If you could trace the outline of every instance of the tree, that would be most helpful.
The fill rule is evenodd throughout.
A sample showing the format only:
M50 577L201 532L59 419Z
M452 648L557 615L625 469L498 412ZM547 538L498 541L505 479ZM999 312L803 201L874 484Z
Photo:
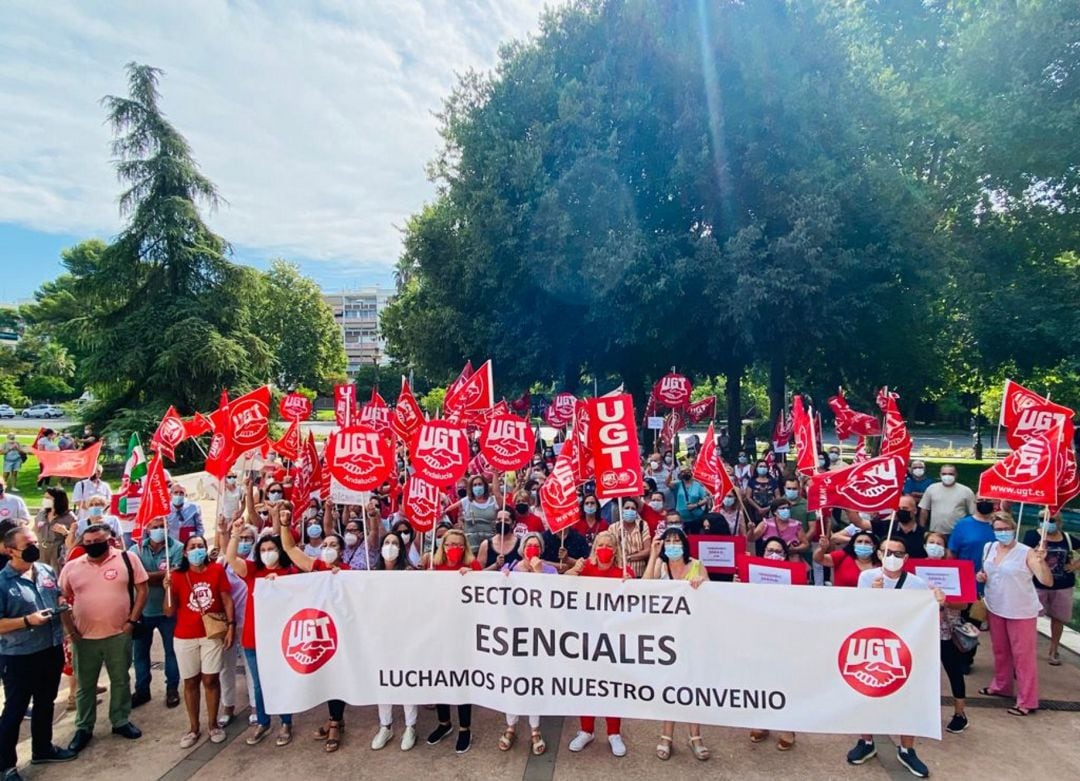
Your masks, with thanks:
M23 381L22 387L25 394L35 401L44 402L56 402L68 399L73 395L73 389L62 378L40 374L34 374Z
M128 64L129 97L107 96L103 102L116 137L113 146L118 177L127 187L120 199L121 212L128 221L117 239L106 247L90 243L64 255L65 276L35 293L35 303L26 308L29 317L52 328L61 343L73 346L83 377L100 401L89 407L86 416L100 427L149 429L171 403L185 414L213 408L222 389L241 391L269 379L274 357L255 329L250 303L258 300L260 277L254 270L233 264L227 259L228 245L204 224L198 205L214 208L220 199L215 187L198 169L186 140L162 113L158 88L161 71L147 65Z
M398 276L407 281L381 322L391 353L433 376L445 376L466 358L492 358L501 381L522 386L537 378L575 391L582 374L619 376L641 400L650 382L675 363L683 373L724 374L730 418L740 414L739 380L755 362L769 369L773 418L793 367L805 367L813 382L860 370L850 356L873 352L881 339L901 330L909 341L932 332L921 317L929 291L919 267L941 254L924 227L932 223L918 183L895 166L891 136L879 144L875 130L890 123L890 103L868 91L852 69L846 43L822 22L816 8L775 0L747 3L580 2L546 15L535 40L506 46L494 75L465 74L441 113L443 147L430 168L439 196L408 222ZM895 358L891 368L934 357L925 350Z
M331 395L334 380L345 373L346 359L340 328L334 320L332 309L326 304L318 287L312 280L301 275L297 266L280 259L272 261L270 269L260 276L258 303L252 307L254 329L265 343L273 356L271 375L279 386L286 388L306 384L315 388L323 395Z

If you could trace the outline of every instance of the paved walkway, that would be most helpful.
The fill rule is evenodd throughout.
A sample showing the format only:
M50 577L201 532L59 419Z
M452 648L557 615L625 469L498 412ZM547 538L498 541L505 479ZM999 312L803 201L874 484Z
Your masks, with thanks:
M666 781L703 778L772 779L798 776L810 779L892 779L911 778L896 760L888 737L878 736L879 757L862 767L847 766L843 757L853 741L849 736L801 734L792 752L778 752L773 741L752 746L745 730L705 727L704 736L714 755L706 764L695 761L687 747L685 727L677 727L674 756L663 764L654 755L660 725L652 722L624 720L623 735L630 753L623 759L613 759L602 734L586 751L573 756L566 747L577 728L576 718L544 718L543 729L550 751L539 759L528 755L527 722L519 724L520 742L509 752L498 751L497 741L504 724L502 714L478 708L474 716L474 746L466 755L455 755L451 738L432 748L422 742L435 723L434 711L421 709L419 723L420 743L409 753L400 752L397 739L378 753L368 747L378 723L374 707L348 707L343 745L336 754L325 755L322 743L308 737L327 717L321 707L296 716L293 744L278 749L269 738L256 748L245 745L246 711L228 728L229 741L217 746L204 741L193 750L181 750L177 744L187 725L183 707L165 710L162 673L156 664L152 702L134 711L132 720L145 732L142 740L129 742L108 733L107 702L99 706L97 736L77 761L62 765L26 768L24 778L45 781L114 781L118 779L245 779L302 781L316 773L323 778L363 776L376 778L509 779L528 781L572 781L584 777L648 778L662 774ZM919 740L917 748L935 778L1080 778L1080 655L1064 649L1062 667L1039 666L1044 710L1026 719L1007 715L1008 700L979 697L975 692L989 681L992 660L986 635L968 683L970 727L963 735L945 735L942 741ZM56 741L64 746L73 733L72 716L60 703L56 723ZM24 724L19 753L24 765L29 756L28 721ZM948 698L942 698L942 721L952 715ZM1047 640L1040 638L1040 656L1045 660ZM752 663L752 655L728 664ZM403 727L396 709L398 738ZM797 660L798 646L793 642L792 655Z

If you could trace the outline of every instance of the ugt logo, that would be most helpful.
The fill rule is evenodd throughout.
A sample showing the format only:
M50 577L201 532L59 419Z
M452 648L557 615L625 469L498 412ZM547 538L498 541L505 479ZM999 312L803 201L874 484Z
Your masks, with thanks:
M850 634L841 645L838 657L838 663L841 676L854 690L868 697L885 697L899 690L909 679L912 667L912 659L909 647L899 636L887 629L879 627L867 627Z
M1016 459L1003 462L1006 479L1011 482L1024 484L1034 482L1040 479L1050 467L1050 453L1045 440L1040 438L1034 438L1025 442L1015 451Z
M326 664L333 656L337 649L338 641L337 630L332 618L326 613L317 609L308 608L299 611L287 621L282 633L281 642L282 653L291 668L298 673L304 675L314 673Z

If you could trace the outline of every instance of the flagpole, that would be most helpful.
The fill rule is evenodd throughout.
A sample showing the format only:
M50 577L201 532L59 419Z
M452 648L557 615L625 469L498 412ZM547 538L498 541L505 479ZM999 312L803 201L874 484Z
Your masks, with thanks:
M619 503L619 534L621 546L621 554L622 552L621 565L624 571L621 573L625 578L625 569L627 565L626 555L625 534L625 530L623 518L623 510L622 501L620 498Z
M1016 519L1017 526L1016 533L1016 540L1019 541L1020 539L1020 534L1022 526L1022 519L1025 503L1021 501L1019 512Z
M888 553L888 544L891 539L891 533L892 535L895 520L896 512L897 511L893 510L890 515L890 517L885 546L886 553Z

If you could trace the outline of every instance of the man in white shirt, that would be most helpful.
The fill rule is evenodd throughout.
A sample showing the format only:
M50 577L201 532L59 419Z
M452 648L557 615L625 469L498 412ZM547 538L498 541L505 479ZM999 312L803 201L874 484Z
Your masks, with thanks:
M881 542L879 552L883 566L863 571L859 576L858 588L867 588L917 590L930 590L929 585L921 577L902 571L907 555L904 543L898 539L888 539ZM929 769L915 753L913 736L901 735L896 758L916 777L924 778L929 776ZM860 765L877 755L873 735L863 735L847 755L848 764ZM944 603L944 594L938 589L932 589L939 605Z
M86 520L89 512L89 500L95 496L99 496L105 499L105 507L107 508L111 505L112 493L110 486L102 478L102 465L97 463L92 474L89 478L80 481L75 485L72 497L77 511L78 520Z
M973 514L976 510L975 495L971 489L957 482L957 471L955 465L943 464L940 470L940 482L934 483L927 488L919 502L920 515L919 519L920 525L934 532L949 535L960 518Z
M5 481L0 477L0 522L7 520L14 521L24 521L29 523L31 519L26 503L20 496L11 494L7 492Z

